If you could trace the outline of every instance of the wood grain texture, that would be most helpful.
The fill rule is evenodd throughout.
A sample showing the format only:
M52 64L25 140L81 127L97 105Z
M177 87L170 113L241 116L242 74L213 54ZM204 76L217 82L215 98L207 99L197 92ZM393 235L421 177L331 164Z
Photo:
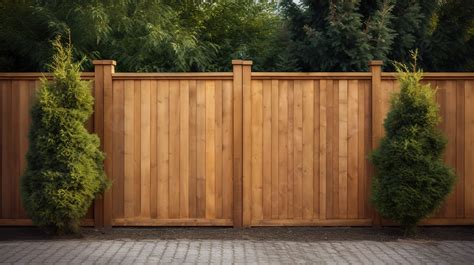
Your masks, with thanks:
M189 218L189 184L190 174L189 137L190 133L189 122L190 117L189 112L190 107L189 96L189 81L184 80L179 83L180 96L180 100L179 104L180 108L180 138L179 142L180 147L179 170L179 188L180 192L179 201L179 218Z
M94 211L87 214L84 224L106 224L109 217L112 225L123 226L208 225L225 226L243 224L247 226L344 225L371 225L373 209L369 201L371 174L371 164L366 158L377 142L373 140L383 135L382 121L389 108L388 99L390 94L399 90L399 82L387 73L364 73L360 75L303 74L297 75L278 73L255 74L251 72L250 65L241 61L234 65L234 73L208 75L178 74L111 74L113 66L97 65L95 74L83 76L88 80L96 76L92 90L95 98L95 114L86 124L87 130L99 134L102 148L107 151L106 170L114 182L109 194L110 207L105 207L105 197L96 201ZM458 178L454 189L436 216L423 221L422 225L474 225L474 178L472 165L473 153L468 147L474 144L474 100L474 79L470 76L428 73L423 81L439 88L437 97L443 122L439 125L449 141L443 157L446 163L455 169ZM27 135L31 118L28 112L39 84L37 75L0 75L0 175L0 225L30 225L20 200L20 176L26 164L24 156L28 148Z
M303 188L302 193L303 199L303 219L313 219L313 147L314 138L313 126L314 118L313 120L314 110L314 82L305 80L303 83L303 182L302 180Z
M278 139L279 141L278 131L279 127L278 126L279 120L278 116L279 106L279 84L278 80L272 80L272 100L271 104L272 112L272 133L271 137L272 141L272 160L272 178L271 182L272 214L272 219L278 219L279 211L279 180L278 176L279 172L279 167L278 163L279 159L279 148Z
M180 126L180 97L179 80L171 80L169 84L169 149L169 218L179 218L180 214Z
M263 148L263 171L262 190L263 196L262 200L263 206L263 219L271 219L272 213L272 88L270 80L264 80L263 83Z
M206 152L205 150L206 158L205 169L206 177L205 175L206 201L206 206L205 215L207 219L212 219L216 217L216 181L215 183L216 176L215 171L216 165L215 142L216 127L215 124L215 90L216 92L215 82L211 81L206 81L206 114L206 137L205 144Z
M278 196L279 200L278 209L278 219L286 219L288 215L288 146L288 81L283 80L279 82L278 93L279 93L278 98Z
M293 165L294 169L293 176L293 180L294 186L293 191L294 195L293 204L293 219L302 219L303 215L303 92L302 81L298 80L297 82L295 79L294 84L293 98L294 100L293 107L294 105L294 135L293 158Z
M262 102L263 92L263 85L262 81L252 81L251 106L252 111L251 122L251 164L252 162L251 171L252 191L251 195L252 207L252 219L261 220L263 219L262 204L263 196L262 198L263 168L263 117L263 106Z
M359 148L358 141L358 132L359 128L358 119L359 114L358 110L359 102L358 98L359 94L358 80L349 80L348 83L347 116L347 186L347 218L354 219L358 217L358 208L359 202L358 195L359 182L358 159Z
M157 207L157 217L161 219L169 218L169 81L165 80L159 80L157 84L157 108L158 114L157 137L158 153L157 151L158 167L158 179L157 200L158 198Z

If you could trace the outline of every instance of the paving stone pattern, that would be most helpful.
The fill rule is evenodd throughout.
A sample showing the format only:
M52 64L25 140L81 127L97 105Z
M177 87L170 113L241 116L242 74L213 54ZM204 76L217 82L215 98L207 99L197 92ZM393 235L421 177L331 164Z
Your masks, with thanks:
M124 240L67 240L45 241L12 241L0 242L0 264L148 264L187 264L258 264L293 264L298 263L327 264L474 264L474 241L400 241L386 242L364 241L330 241L308 242L281 241L223 240Z

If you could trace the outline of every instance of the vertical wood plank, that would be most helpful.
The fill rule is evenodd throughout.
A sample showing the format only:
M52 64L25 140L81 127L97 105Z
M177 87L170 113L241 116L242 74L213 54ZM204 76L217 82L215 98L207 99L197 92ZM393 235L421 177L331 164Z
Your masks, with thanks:
M294 215L293 211L294 209L294 81L290 80L288 83L288 117L287 115L288 121L287 154L288 154L287 161L288 164L287 169L287 186L288 214L288 219L293 219Z
M134 120L134 80L125 80L124 83L124 217L129 218L134 216L134 158L135 154L134 143L134 132L135 134L134 125L135 121Z
M206 162L205 167L206 177L205 175L206 192L205 196L206 200L206 218L211 219L216 217L216 191L215 178L216 180L215 171L216 166L215 149L215 135L216 131L215 120L215 91L216 89L214 81L206 81Z
M197 84L196 80L191 80L189 86L189 164L189 172L190 170L189 179L189 218L197 218L197 159L198 161L197 152Z
M157 95L158 124L157 131L158 136L157 140L158 150L157 157L158 155L158 176L157 213L158 218L164 219L169 217L169 105L169 80L159 80L157 84L158 88Z
M135 130L134 137L134 184L134 216L141 216L141 155L141 80L134 80L134 132Z
M320 219L320 198L319 194L320 188L320 178L319 174L320 170L319 157L320 135L320 84L319 80L314 80L314 94L313 121L314 119L313 126L313 172L312 176L313 180L313 219Z
M150 149L151 147L150 156L150 214L151 218L156 219L157 217L157 205L158 173L158 166L157 153L158 153L157 138L157 81L152 79L150 86Z
M2 180L1 178L2 186L1 198L2 210L1 217L6 219L7 218L11 218L12 209L11 190L12 180L11 182L12 168L13 164L9 161L12 153L12 130L7 130L7 128L11 128L12 124L12 81L3 81L2 94L2 130L3 131L2 136Z
M223 163L222 150L222 105L223 87L222 80L216 80L215 83L216 84L215 89L215 138L215 183L216 195L215 199L216 209L216 218L222 218L223 212L223 168L222 161Z
M343 113L340 113L340 89L339 80L333 80L333 117L334 121L333 126L333 133L331 137L333 146L332 151L332 160L333 158L332 169L333 174L332 177L332 189L333 203L331 207L333 207L333 218L340 218L340 205L339 201L340 186L339 180L340 172L340 163L339 154L341 150L339 145L340 137L343 134L340 130L341 125L340 116Z
M456 218L464 218L465 203L464 199L465 195L464 193L465 181L464 183L465 175L465 110L465 93L464 80L457 80L456 90L457 98L456 103L457 107L456 116L456 125L457 129L456 134L456 173L457 177L456 192Z
M189 151L189 110L190 106L189 97L189 81L185 80L181 80L179 84L180 96L180 101L179 105L180 109L180 144L179 142L180 149L179 156L180 154L179 173L179 195L180 193L179 202L180 207L179 216L181 218L189 218L189 174L190 170Z
M251 175L252 183L252 220L263 220L262 205L262 177L263 171L262 167L263 151L263 134L262 130L263 122L263 105L262 101L263 85L262 81L252 81L251 105L252 110L251 125L251 137L252 171Z
M347 168L348 158L347 150L348 124L348 108L347 104L348 100L348 80L340 80L339 83L339 145L339 214L340 218L347 218L347 210L348 188Z
M233 111L233 98L233 89L231 81L223 81L223 112L222 116L223 124L223 144L222 149L223 155L223 218L229 219L232 218L233 200L233 115L232 117Z
M151 130L150 105L151 91L150 93L151 85L150 80L142 80L140 83L141 96L140 105L140 116L141 122L140 132L141 136L140 159L140 167L141 201L141 211L140 209L141 216L149 218L150 216L150 187L151 183L150 168L150 156L151 152L150 145L151 136L150 134Z
M278 166L279 164L278 180L279 192L278 190L279 204L278 212L279 219L287 219L288 213L288 200L287 196L288 188L288 162L287 164L288 156L288 97L287 93L288 89L288 80L280 80L279 83L279 94L278 125Z
M271 190L272 194L272 219L278 219L279 201L279 185L278 181L279 167L278 163L279 161L279 146L278 142L279 138L278 133L278 124L279 120L278 116L279 104L279 80L272 80L272 186Z
M15 200L16 204L15 218L21 218L24 212L21 201L20 186L20 179L25 169L26 165L26 161L25 156L27 152L28 148L28 116L29 110L28 106L29 84L29 80L22 80L18 89L18 98L17 103L18 109L17 113L18 121L17 120L18 125L17 130L18 144L17 148L18 156L18 164L17 173L15 177L16 181L16 192L14 200Z
M357 89L358 97L358 102L355 104L358 104L357 119L358 119L357 123L357 136L358 148L357 153L358 175L358 210L357 214L358 218L365 218L365 200L367 192L367 181L366 156L366 150L365 135L369 133L366 129L366 123L364 109L365 104L365 100L364 91L366 83L359 80Z
M348 84L347 123L348 136L347 145L347 217L350 219L356 219L358 216L358 205L359 201L358 194L359 182L358 159L359 146L358 143L359 118L358 113L359 97L359 86L357 80L349 80Z
M314 111L314 82L310 80L305 80L303 83L303 219L313 219L313 157L314 127L314 117L313 119Z
M371 177L373 173L373 169L371 163L367 158L372 149L373 145L373 141L372 130L373 127L372 122L372 97L371 92L372 90L370 82L366 82L364 88L364 121L365 119L364 130L366 131L365 135L365 165L367 178L366 179L366 188L367 192L365 194L365 214L364 216L369 218L373 216L373 208L369 201L369 197L371 182Z
M113 159L113 171L114 181L112 186L113 204L114 211L113 212L113 218L124 218L124 168L125 160L124 151L124 129L125 124L124 109L124 81L114 81L114 88L113 107L114 111L113 120L113 136L114 140L113 151L114 154Z
M272 87L271 80L263 80L263 148L263 178L262 182L263 204L263 219L267 220L272 218L272 149L272 104Z
M293 164L294 168L294 196L293 205L294 203L293 215L295 219L301 219L303 216L303 95L302 80L295 80L294 83L294 139L293 153L294 151L294 160Z
M26 85L25 81L19 80L12 80L11 110L12 110L11 115L12 117L10 129L11 133L11 144L10 155L13 159L10 160L11 165L11 169L9 177L11 185L10 190L11 209L10 218L15 219L19 217L19 186L20 152L20 118L20 91L26 88L25 85Z
M196 194L197 206L196 213L198 218L205 218L206 200L205 196L206 196L206 137L206 82L203 80L198 80L197 83L197 189Z
M444 84L445 90L445 96L446 116L444 117L446 129L445 134L448 140L448 144L447 145L444 153L446 158L445 163L452 168L456 168L456 136L457 132L456 121L457 112L456 91L456 81L449 80ZM456 199L455 188L447 198L445 202L445 206L444 216L448 218L454 218L456 215Z
M327 124L326 145L326 202L326 218L330 219L335 217L334 205L333 182L334 171L333 170L333 143L335 118L334 117L334 80L326 80L326 98L327 96L326 109L327 115L326 120Z
M465 173L464 177L465 189L464 197L465 209L465 216L468 218L474 218L474 192L472 192L474 189L474 163L471 161L474 161L474 148L465 148ZM470 80L466 80L465 83L465 126L465 146L471 147L474 146L474 81Z
M327 85L326 80L320 80L320 117L320 121L319 126L320 130L319 145L319 170L320 187L319 194L320 200L319 209L320 219L326 219L326 192L327 186L326 159L326 155L327 119Z
M180 96L180 84L178 80L170 80L169 87L170 98L169 109L169 218L178 218L180 215L180 103L181 105Z

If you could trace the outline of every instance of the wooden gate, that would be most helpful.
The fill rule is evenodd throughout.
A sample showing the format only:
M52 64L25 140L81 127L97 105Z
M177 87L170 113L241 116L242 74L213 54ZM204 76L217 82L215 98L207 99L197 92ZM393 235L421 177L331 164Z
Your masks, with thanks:
M98 61L96 65L96 72L104 72L103 80L96 80L97 87L105 87L102 101L97 95L96 108L103 108L104 118L103 129L104 149L108 156L105 165L108 174L113 182L111 190L107 191L104 197L103 207L104 225L122 226L127 225L137 226L174 225L218 225L233 226L234 154L234 104L233 73L224 73L164 74L141 74L113 73L113 69L105 69L111 66ZM112 89L107 89L107 82L111 82Z

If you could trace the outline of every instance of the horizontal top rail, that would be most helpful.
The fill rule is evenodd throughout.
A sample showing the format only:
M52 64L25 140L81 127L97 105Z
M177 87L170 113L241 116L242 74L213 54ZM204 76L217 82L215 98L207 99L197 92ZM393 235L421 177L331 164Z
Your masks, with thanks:
M113 79L121 80L134 79L193 79L215 79L232 80L233 76L233 72L185 72L181 73L177 72L164 72L160 73L115 73L112 75Z
M437 79L441 80L454 79L474 79L474 73L472 72L424 72L423 74L423 78L426 79L432 80ZM398 75L398 73L394 72L382 72L381 77L382 75L382 79L396 79Z
M34 72L26 72L22 73L14 72L1 72L0 75L0 79L9 79L16 80L14 79L29 80L35 80L44 77L48 79L52 79L53 77L54 76L50 73ZM81 74L81 78L86 79L94 79L94 72L82 72Z
M370 79L372 75L370 72L252 72L252 78L255 79Z

